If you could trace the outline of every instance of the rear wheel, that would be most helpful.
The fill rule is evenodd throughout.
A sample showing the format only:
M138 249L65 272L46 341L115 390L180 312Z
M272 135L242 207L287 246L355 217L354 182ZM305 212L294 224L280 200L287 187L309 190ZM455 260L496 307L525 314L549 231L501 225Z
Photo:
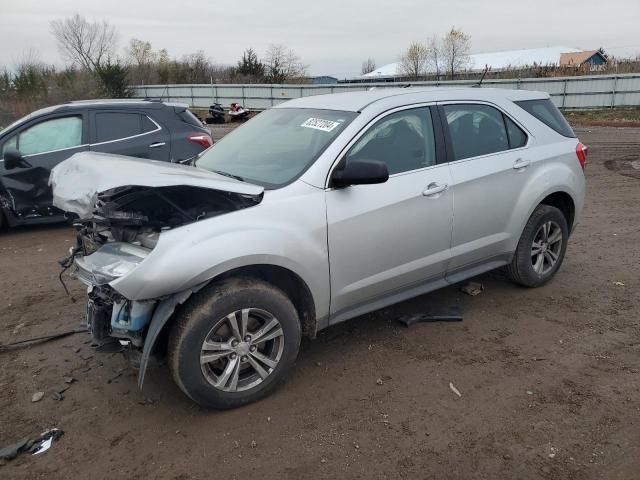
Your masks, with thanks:
M565 217L559 209L546 205L539 205L535 210L527 223L519 241L513 260L507 268L507 272L511 280L524 286L531 287L541 286L553 277L562 264L566 250L568 238L568 227Z
M218 408L232 408L255 401L265 396L284 380L294 363L299 349L301 330L296 310L284 293L266 282L250 279L232 279L212 286L198 293L182 311L172 330L169 342L169 365L175 381L184 392L197 403L205 407Z

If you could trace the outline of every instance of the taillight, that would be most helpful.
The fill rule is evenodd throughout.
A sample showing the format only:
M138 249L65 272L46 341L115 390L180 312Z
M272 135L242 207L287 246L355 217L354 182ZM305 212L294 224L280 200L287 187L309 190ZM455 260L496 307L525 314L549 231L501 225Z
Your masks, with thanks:
M200 134L191 134L186 137L188 141L196 143L200 145L205 149L206 149L213 145L213 139L208 135L198 133Z
M588 147L581 143L578 143L576 147L576 154L581 166L583 170L585 169L587 160L588 152Z

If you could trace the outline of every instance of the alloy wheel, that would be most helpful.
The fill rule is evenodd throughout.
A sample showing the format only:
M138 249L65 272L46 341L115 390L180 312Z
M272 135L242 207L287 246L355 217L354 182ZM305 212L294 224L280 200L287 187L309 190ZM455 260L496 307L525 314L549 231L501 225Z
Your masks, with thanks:
M274 370L281 359L284 348L284 333L279 321L270 313L262 309L254 308L245 308L233 312L217 322L207 335L201 347L200 358L201 369L208 382L214 387L225 392L241 392L252 388L263 382Z
M542 224L537 231L534 237L531 250L531 260L534 271L540 275L545 275L553 269L559 259L562 246L563 236L561 227L554 220L549 220Z

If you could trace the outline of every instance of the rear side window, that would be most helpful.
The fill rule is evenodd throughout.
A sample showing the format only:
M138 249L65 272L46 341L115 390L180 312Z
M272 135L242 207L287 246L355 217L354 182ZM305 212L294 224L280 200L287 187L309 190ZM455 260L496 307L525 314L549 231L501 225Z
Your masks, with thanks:
M202 127L202 123L193 113L188 110L182 110L184 111L177 112L178 117L184 122L193 126Z
M575 138L576 136L571 127L558 109L550 99L543 99L541 100L536 100L518 101L514 103L560 134L566 137Z
M107 112L99 112L95 114L95 123L96 141L97 143L126 138L134 136L149 131L146 122L143 126L143 120L144 116L137 113Z
M451 138L454 157L454 161L509 150L509 140L502 112L490 106L474 104L453 104L443 106Z

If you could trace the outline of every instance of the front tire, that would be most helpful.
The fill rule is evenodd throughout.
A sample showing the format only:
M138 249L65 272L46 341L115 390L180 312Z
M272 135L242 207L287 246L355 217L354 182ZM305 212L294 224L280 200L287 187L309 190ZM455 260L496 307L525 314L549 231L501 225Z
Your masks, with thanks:
M566 219L560 210L552 206L546 205L539 205L534 211L526 225L520 239L511 264L507 266L507 273L511 280L526 287L538 287L549 281L557 272L563 261L567 246L569 233Z
M275 287L263 281L246 278L238 278L211 285L194 295L181 311L172 329L169 340L169 367L176 382L184 393L201 406L220 409L233 408L256 401L266 396L284 380L292 368L298 353L301 337L301 327L295 307L284 293Z

